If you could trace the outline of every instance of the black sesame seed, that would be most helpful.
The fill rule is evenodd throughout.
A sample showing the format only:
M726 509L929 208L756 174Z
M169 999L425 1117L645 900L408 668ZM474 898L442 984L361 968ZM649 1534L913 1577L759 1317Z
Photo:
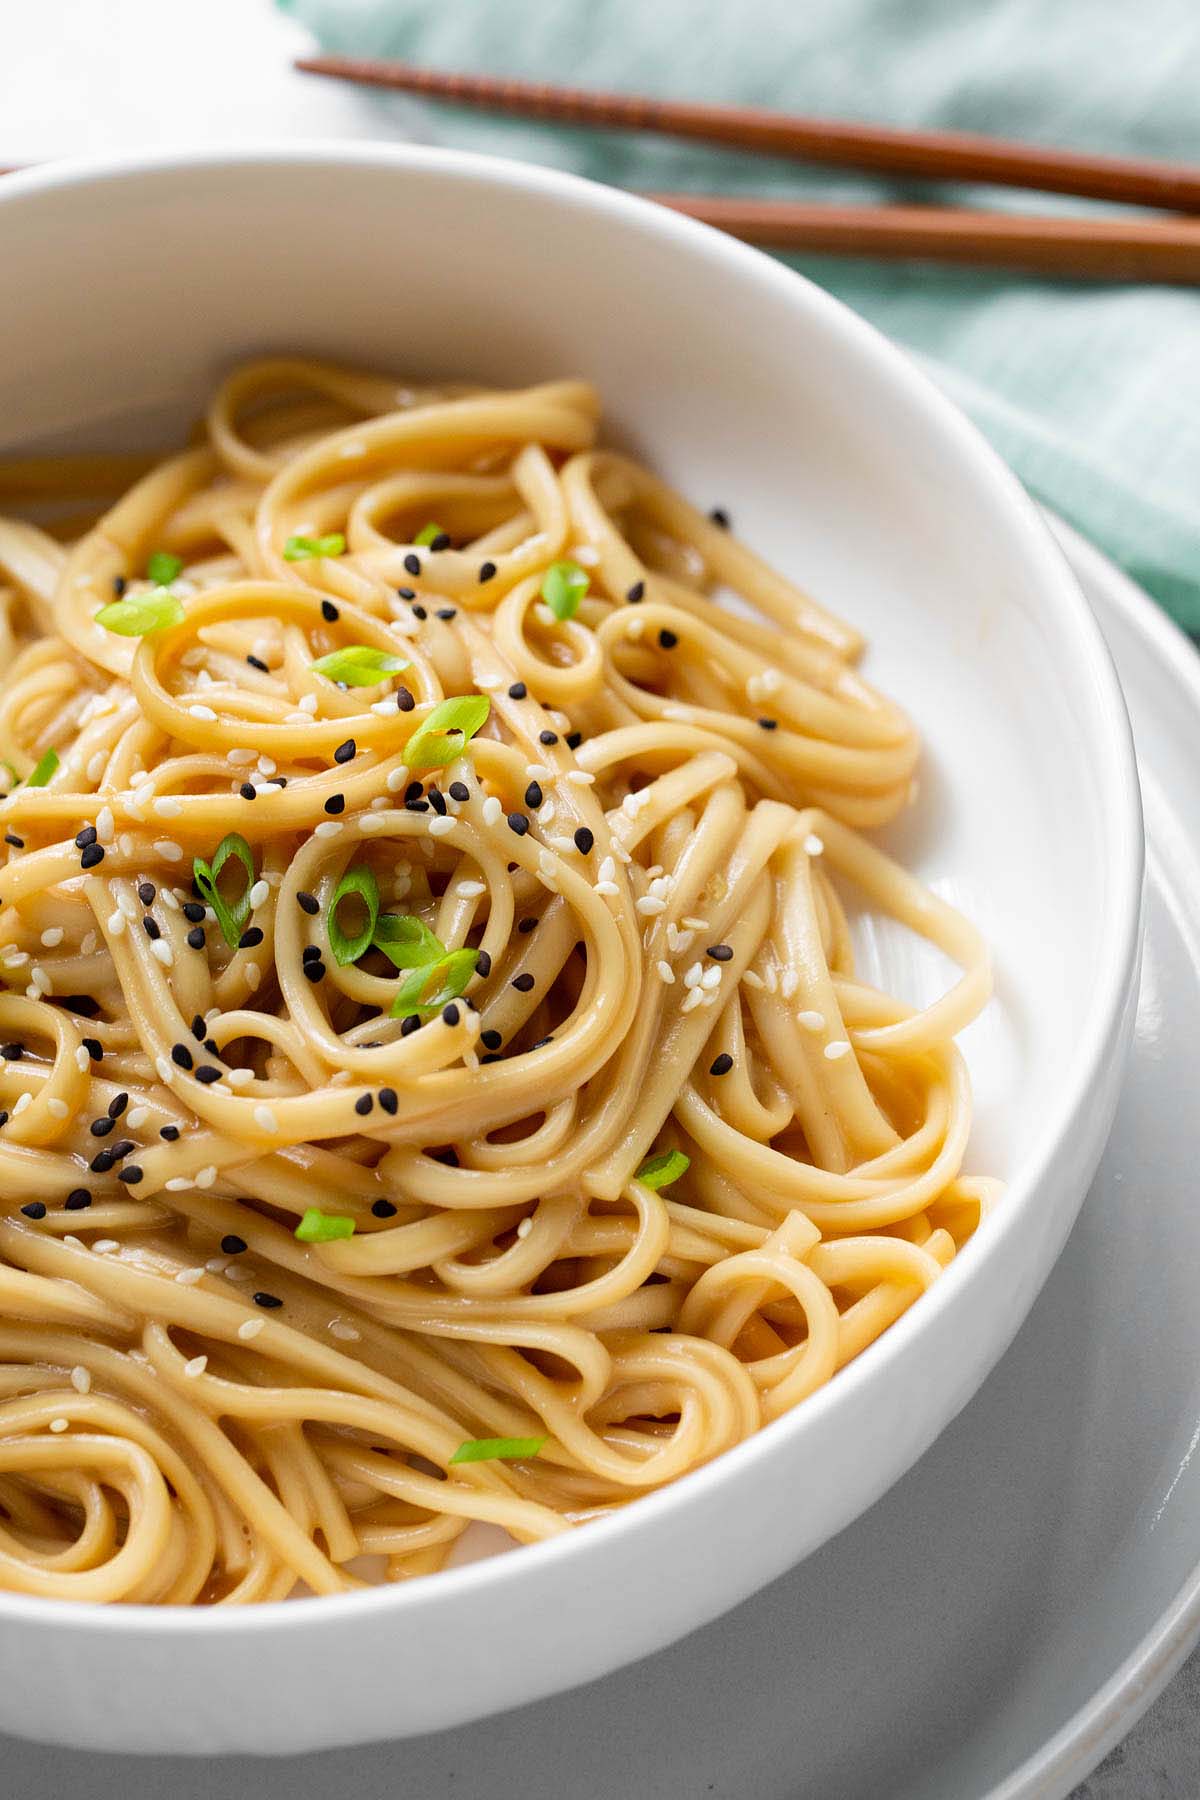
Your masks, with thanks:
M107 1174L111 1171L117 1159L114 1152L111 1148L106 1148L98 1153L89 1165L91 1171L100 1174Z
M82 1043L92 1061L97 1062L101 1061L103 1056L103 1048L99 1041L93 1038L83 1038Z
M161 1128L159 1135L165 1141L170 1142L174 1142L178 1140L180 1136L180 1127L173 1125L168 1125Z
M97 831L95 825L90 825L83 828L76 836L74 841L77 848L82 849L97 840Z
M476 973L484 978L491 974L492 960L490 954L481 949L477 954L476 967Z
M731 526L730 514L723 507L715 507L709 511L709 519L722 530L729 530Z
M423 622L427 620L428 614L426 608L418 604L414 604L412 608L414 616Z
M324 804L324 810L327 814L336 815L342 814L345 809L345 794L338 793L330 796Z
M250 653L245 659L248 665L261 672L269 672L269 665L263 660Z
M111 1153L115 1160L119 1161L130 1153L135 1147L133 1140L122 1140L111 1147Z
M419 1015L411 1014L404 1017L401 1026L401 1037L407 1037L420 1028L421 1021Z
M314 917L319 911L319 903L316 897L310 893L303 891L299 891L296 896L298 904L305 913Z
M114 593L117 598L121 598L125 593L127 584L126 578L122 576L115 576L112 580L112 588Z
M630 603L638 603L643 600L645 592L645 584L643 580L639 580L630 586L626 593L626 600Z
M525 835L529 829L529 819L523 812L515 811L508 814L507 822L511 830L519 836Z
M148 938L154 941L161 937L161 928L150 914L145 914L142 920L143 928Z
M88 1208L92 1203L92 1194L86 1189L78 1188L69 1193L64 1203L66 1210L76 1211Z
M415 813L426 813L429 809L428 801L423 800L405 801L405 809Z
M0 1046L0 1057L7 1061L20 1061L24 1054L25 1046L22 1042L14 1041Z
M451 540L449 533L443 531L436 534L430 542L428 547L433 552L441 552L450 548Z
M314 984L318 983L325 977L326 969L322 961L318 958L303 964L303 972L309 981Z
M535 984L535 978L532 973L526 972L515 977L511 984L514 989L523 993L531 991Z
M403 565L408 573L416 578L421 572L421 560L415 553L411 552L405 555Z
M251 783L245 782L239 788L239 793L241 797L252 802L257 796L257 791Z
M248 1242L236 1234L231 1233L221 1237L220 1248L225 1255L237 1255L246 1251Z
M89 1128L91 1135L97 1138L102 1138L109 1135L113 1131L116 1121L114 1117L102 1116L91 1121Z
M511 861L506 865L508 874L515 873L519 865L515 862Z
M244 930L238 941L237 949L253 949L263 942L264 934L261 928L254 925Z
M481 1064L487 1064L499 1062L503 1058L497 1053L491 1052L486 1054L479 1059Z
M129 1096L128 1092L119 1092L108 1104L107 1111L110 1118L114 1120L120 1118L128 1106Z
M346 740L336 748L333 754L335 763L342 764L354 759L357 751L355 739L351 738Z
M148 908L154 901L156 897L156 887L151 881L144 881L139 884L137 889L138 897L143 906Z
M129 1185L137 1185L142 1181L144 1172L140 1167L132 1164L127 1164L118 1171L117 1178L123 1183Z
M478 581L482 584L487 582L494 578L498 568L494 562L487 560L480 565L478 573Z
M40 1220L46 1216L47 1209L44 1203L40 1201L33 1201L19 1208L23 1214L32 1220Z
M448 606L437 609L436 616L439 620L448 621L455 619L457 609L451 606Z
M196 1080L206 1085L219 1081L222 1077L224 1071L211 1065L201 1065L195 1070Z
M380 1199L372 1204L371 1210L373 1215L379 1218L389 1218L395 1216L397 1212L396 1205L385 1199Z
M189 1071L193 1066L193 1055L185 1043L177 1043L172 1046L171 1055L172 1061L181 1068Z
M539 732L539 742L545 746L552 746L558 742L558 735L552 730L546 729Z
M419 781L411 781L404 791L404 803L411 803L423 797L424 793L423 784Z
M529 1047L532 1050L537 1050L553 1042L553 1035L548 1035Z
M322 957L322 952L319 946L310 944L303 949L302 956L302 964L306 964L313 961L319 961Z
M288 784L288 778L283 776L276 775L270 778L268 785L274 785L281 789L285 788Z
M665 649L673 649L678 643L678 639L677 634L667 629L661 629L658 635L659 645Z
M578 731L574 731L566 736L565 741L568 747L573 750L577 749L582 741L582 733Z
M519 681L510 685L508 689L508 697L518 700L523 699L527 696L527 685L523 682Z
M407 712L413 710L415 703L414 696L405 686L399 686L395 693L397 709L402 712Z
M531 781L526 788L524 796L524 803L534 812L542 806L544 797L542 788L537 781Z
M500 1048L503 1040L500 1032L494 1029L486 1029L481 1032L481 1041L488 1049L495 1050Z
M706 955L717 962L727 962L732 960L734 953L732 947L724 943L718 943L707 948Z
M205 1038L203 1047L211 1055L219 1057L221 1053L217 1045L214 1040L210 1038Z
M186 935L186 942L193 950L202 950L206 944L206 935L202 926L193 926Z
M442 1018L447 1025L453 1027L458 1025L461 1016L459 1008L452 1002L443 1007Z
M727 1053L720 1053L710 1066L709 1072L714 1076L722 1076L728 1073L733 1067L733 1057Z
M526 916L518 921L517 929L520 934L527 934L533 931L537 926L539 922L538 918L534 916Z
M253 1294L254 1303L261 1308L268 1309L274 1309L282 1307L283 1303L282 1299L267 1292L259 1291Z
M416 595L414 590L405 586L396 588L398 597L406 601L411 601L415 599Z
M194 924L203 922L206 915L206 906L192 900L183 904L181 909L184 916L188 921Z
M447 812L447 806L446 799L435 785L431 785L428 791L429 800L435 812L440 816L445 816Z
M449 796L457 802L463 803L469 800L470 794L467 785L460 780L456 780L449 785Z
M324 619L329 622L336 622L340 616L338 609L330 599L323 599L321 603L321 611Z
M777 729L778 721L773 718L767 718L763 717L758 719L758 723L761 728L767 731L773 731Z
M84 848L81 855L81 868L86 870L95 867L104 860L105 851L103 847L98 844L92 844ZM10 836L8 842L14 841Z
M365 1093L356 1100L354 1111L361 1116L365 1116L370 1113L373 1107L373 1096L369 1093Z
M585 855L589 854L594 846L594 834L588 827L579 827L574 833L574 841L578 850Z
M25 841L16 834L8 831L5 835L4 841L11 846L18 849L23 849L25 846Z
M389 1087L379 1089L378 1098L381 1107L387 1114L395 1116L398 1109L398 1097L395 1090Z

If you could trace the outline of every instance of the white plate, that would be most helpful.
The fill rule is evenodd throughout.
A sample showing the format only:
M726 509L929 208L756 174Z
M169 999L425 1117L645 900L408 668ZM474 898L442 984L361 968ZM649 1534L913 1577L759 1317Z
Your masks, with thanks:
M157 1800L497 1800L945 1800L1061 1800L1138 1717L1200 1636L1200 1466L1193 1454L1200 1439L1200 1209L1194 1201L1200 1146L1200 658L1149 601L1073 533L1056 528L1099 614L1125 686L1140 752L1149 841L1148 931L1134 1054L1109 1149L1071 1240L1016 1343L969 1407L900 1485L830 1545L736 1611L657 1656L574 1692L459 1730L396 1745L261 1762L97 1757L0 1738L3 1791L35 1800L114 1800L132 1789Z

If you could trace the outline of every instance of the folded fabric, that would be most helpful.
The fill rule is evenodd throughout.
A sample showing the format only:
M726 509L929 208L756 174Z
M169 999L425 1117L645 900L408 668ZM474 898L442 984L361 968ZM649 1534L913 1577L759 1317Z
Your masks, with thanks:
M743 0L735 7L704 0L279 0L328 49L408 58L432 67L482 71L899 123L974 130L1084 149L1200 161L1200 10L1193 0L1141 0L1135 7L1085 0ZM815 258L789 260L919 356L1035 493L1110 553L1186 627L1200 632L1200 296L1185 288L1045 282L1004 275ZM884 183L642 136L561 130L380 97L380 135L400 122L424 138L542 161L631 188L678 187L870 202L931 197L918 183ZM1087 203L963 187L938 191L949 202L1048 211Z

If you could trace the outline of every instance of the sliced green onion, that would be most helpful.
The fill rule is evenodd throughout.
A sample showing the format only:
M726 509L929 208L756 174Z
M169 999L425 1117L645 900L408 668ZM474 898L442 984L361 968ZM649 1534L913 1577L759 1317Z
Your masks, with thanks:
M312 670L332 681L341 682L350 687L364 687L377 685L392 674L406 669L409 665L408 660L376 648L364 645L349 645L321 657L310 665Z
M401 970L429 967L447 957L446 947L420 918L414 915L380 914L376 922L372 942Z
M476 968L479 953L476 949L462 948L448 953L438 961L426 963L412 969L404 976L390 1010L391 1017L399 1017L414 1014L427 1019L464 992ZM436 979L441 983L433 995L427 993L429 984Z
M24 784L29 787L45 787L58 769L60 760L57 751L52 748L44 752Z
M355 1233L355 1220L348 1216L328 1214L315 1207L306 1210L294 1232L295 1238L304 1243L321 1243L350 1238Z
M162 586L151 591L116 600L100 609L95 615L96 622L109 631L126 637L139 637L179 623L185 617L182 602L167 587Z
M462 754L467 744L486 721L490 712L490 700L482 694L450 698L436 705L410 738L404 750L404 762L413 771L445 766Z
M589 576L581 566L569 559L550 564L543 578L540 591L542 597L558 619L564 621L574 616L589 586Z
M356 962L370 946L374 936L380 901L378 883L373 872L366 865L356 865L347 870L338 882L330 902L327 921L327 932L330 948L339 967ZM365 922L361 930L351 937L345 933L338 919L338 910L341 902L351 896L358 896L366 910Z
M521 1438L489 1438L468 1440L461 1444L449 1459L450 1465L500 1459L507 1460L533 1458L539 1455L547 1440L547 1435L537 1437Z
M652 1157L643 1163L636 1172L635 1179L650 1189L657 1191L679 1179L690 1166L690 1158L680 1151L671 1150Z
M162 551L155 551L149 558L147 564L147 578L156 585L166 586L177 578L184 566L183 559L173 554Z
M236 949L250 911L250 891L256 878L252 851L246 839L238 833L230 833L219 844L210 862L198 857L193 860L193 875L196 885L206 902L212 909L227 943ZM218 881L221 871L230 857L236 858L245 870L246 880L242 893L232 902L228 902L218 889Z
M339 556L345 551L346 541L342 533L333 532L319 537L291 536L286 540L283 550L284 559L290 561Z
M439 537L445 535L443 527L432 521L425 525L413 540L415 545L423 547L429 546Z

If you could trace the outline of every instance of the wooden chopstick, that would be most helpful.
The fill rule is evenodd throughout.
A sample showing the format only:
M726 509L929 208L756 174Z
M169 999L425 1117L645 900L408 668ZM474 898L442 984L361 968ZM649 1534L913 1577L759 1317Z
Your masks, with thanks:
M1058 217L936 207L857 208L691 194L657 194L652 199L745 240L773 248L894 260L929 260L1078 278L1200 284L1200 220Z
M963 133L912 130L788 115L768 110L582 90L515 79L444 73L397 62L334 56L313 56L296 60L300 70L499 112L588 127L653 131L737 148L883 174L1034 189L1179 211L1200 211L1200 168L1157 161L1092 155Z

